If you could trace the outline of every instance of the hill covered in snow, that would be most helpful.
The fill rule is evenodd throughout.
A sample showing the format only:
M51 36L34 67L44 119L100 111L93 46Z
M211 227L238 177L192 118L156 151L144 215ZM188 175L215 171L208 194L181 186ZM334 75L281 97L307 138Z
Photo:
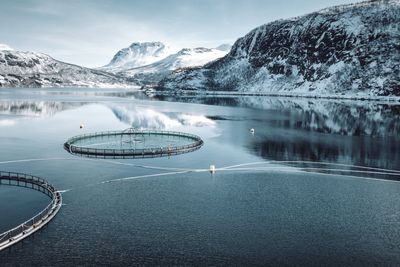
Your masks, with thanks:
M38 53L15 51L3 46L4 49L0 50L0 87L66 87L70 86L79 87L133 87L137 85L125 77L109 73L103 71L86 68L56 60L47 55Z
M214 49L204 48L200 47L191 49L187 48L180 50L180 51L154 63L136 68L134 68L119 72L119 74L137 79L142 84L148 84L155 83L159 81L163 78L170 74L174 71L178 69L182 69L190 67L199 67L226 55L228 51L226 51L226 45L220 49Z
M174 52L171 49L161 42L135 42L128 47L120 50L115 54L110 63L99 69L115 73L129 69L144 66L163 59Z
M350 5L337 6L303 16L290 19L276 21L260 26L236 41L229 53L221 59L210 63L201 68L179 69L160 82L157 89L169 91L196 90L207 90L274 93L298 93L312 95L331 95L400 96L400 0L372 0Z

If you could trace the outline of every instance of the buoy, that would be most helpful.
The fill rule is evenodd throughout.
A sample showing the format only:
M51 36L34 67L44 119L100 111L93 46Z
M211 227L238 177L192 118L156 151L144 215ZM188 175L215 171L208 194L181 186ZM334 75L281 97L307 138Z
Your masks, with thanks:
M80 129L84 128L84 125L82 124L80 124Z
M253 128L250 129L251 134L254 134L255 133L255 129Z
M216 170L216 169L215 165L210 165L209 169L210 173L214 174Z

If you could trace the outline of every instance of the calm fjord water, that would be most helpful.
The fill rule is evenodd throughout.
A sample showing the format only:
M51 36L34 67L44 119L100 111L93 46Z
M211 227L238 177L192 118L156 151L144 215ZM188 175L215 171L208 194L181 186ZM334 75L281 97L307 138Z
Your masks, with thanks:
M311 164L319 162L366 166L400 171L400 105L396 103L361 102L259 97L225 98L189 98L165 101L150 99L124 90L64 89L0 89L0 170L30 173L44 178L63 191L64 205L55 219L44 229L15 247L0 253L0 266L157 265L295 265L400 266L400 189L399 176L375 173L350 173L351 167ZM198 151L168 158L102 161L76 157L63 150L62 145L70 136L98 131L121 130L132 126L189 132L201 136L206 144ZM49 202L43 194L25 189L0 185L0 232L13 227L42 209ZM219 168L238 164L269 161L297 161L289 164L276 162L262 165L245 165L241 170L229 171L183 173L100 184L113 179L168 172L128 165L134 164L173 168L206 169L213 163ZM311 168L342 168L348 172L323 171L332 174L353 174L359 178L294 171ZM22 159L46 159L42 160L17 162ZM253 136L249 131L250 127L256 129Z

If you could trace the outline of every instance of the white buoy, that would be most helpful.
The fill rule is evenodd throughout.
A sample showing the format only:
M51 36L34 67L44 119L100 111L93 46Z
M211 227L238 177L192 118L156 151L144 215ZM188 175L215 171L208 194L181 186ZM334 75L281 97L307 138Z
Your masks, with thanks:
M80 129L83 129L84 127L84 125L82 124L80 124Z
M253 134L254 136L255 130L254 128L253 128L250 129L251 134Z
M214 174L216 170L216 169L215 165L210 165L209 169L210 173Z

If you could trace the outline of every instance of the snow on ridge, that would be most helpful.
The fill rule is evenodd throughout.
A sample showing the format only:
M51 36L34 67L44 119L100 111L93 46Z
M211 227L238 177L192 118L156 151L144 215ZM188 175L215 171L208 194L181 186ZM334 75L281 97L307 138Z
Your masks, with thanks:
M150 64L160 60L164 58L173 53L173 49L171 47L167 46L161 42L133 42L129 47L121 49L115 54L110 63L103 67L99 68L107 71L116 72L122 71L128 69L142 66Z
M0 50L0 87L65 87L69 86L86 87L118 87L131 88L138 86L124 77L97 70L86 68L56 60L47 55L38 53L4 50Z
M197 48L185 48L176 53L169 56L163 59L148 65L136 68L129 69L125 71L119 72L119 74L129 77L134 77L138 79L144 83L152 83L157 82L172 72L181 69L192 67L200 67L208 63L224 56L227 54L227 51L221 51L221 50L199 47Z
M222 44L215 48L206 48L202 47L190 48L183 48L179 50L172 48L161 42L133 42L129 47L119 50L110 62L110 63L98 69L118 74L122 74L129 77L136 74L139 71L146 73L163 73L181 68L184 68L198 66L202 66L207 63L221 57L225 56L230 50L232 46L229 44Z

